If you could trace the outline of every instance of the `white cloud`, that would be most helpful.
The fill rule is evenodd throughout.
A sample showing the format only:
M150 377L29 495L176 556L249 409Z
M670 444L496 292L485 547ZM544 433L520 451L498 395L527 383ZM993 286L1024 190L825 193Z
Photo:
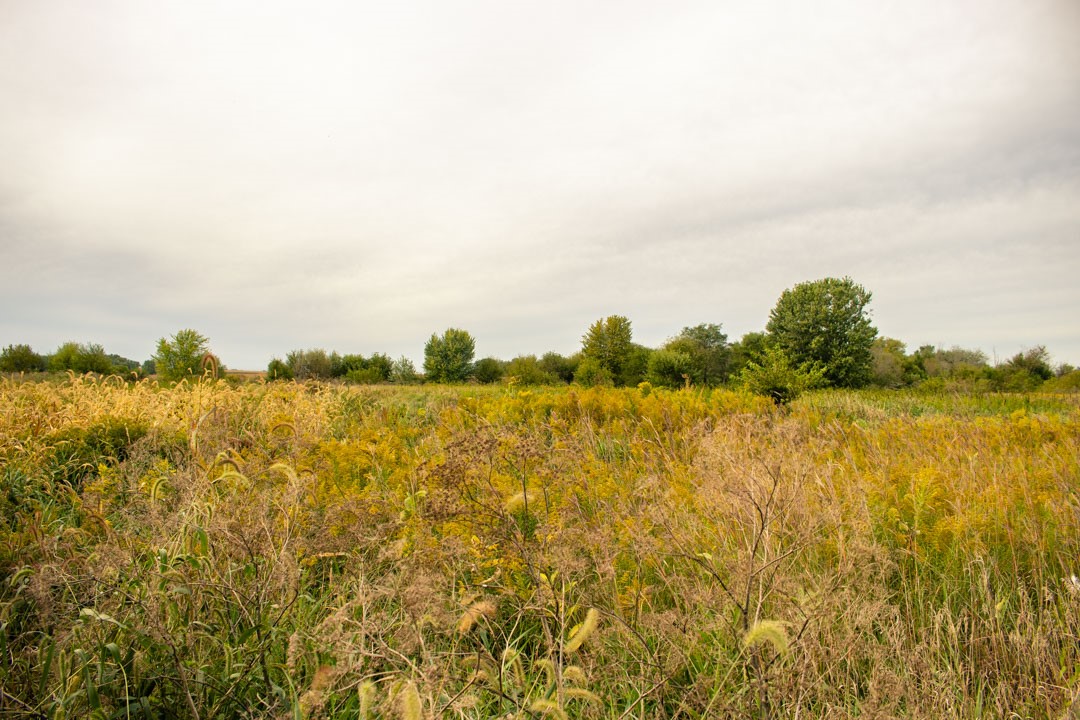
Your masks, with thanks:
M0 117L0 243L5 257L0 301L19 310L0 319L0 342L30 342L45 351L70 338L95 340L115 351L145 358L157 337L191 325L209 335L226 364L257 367L297 346L418 356L429 333L453 324L472 330L484 355L573 350L589 321L612 312L631 316L641 342L658 343L684 325L721 321L734 335L761 328L780 290L823 275L851 275L875 291L878 327L907 341L994 347L1045 343L1059 356L1080 362L1080 335L1068 310L1076 306L1080 208L1080 10L1066 0L1025 3L618 3L228 3L8 4L0 28L0 92L17 111Z

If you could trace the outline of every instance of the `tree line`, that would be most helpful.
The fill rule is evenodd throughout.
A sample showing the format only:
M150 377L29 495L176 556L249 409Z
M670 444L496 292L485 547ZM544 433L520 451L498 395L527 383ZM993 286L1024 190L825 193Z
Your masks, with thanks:
M1080 390L1080 372L1068 365L1051 366L1049 352L1040 345L993 366L982 351L923 345L911 353L901 341L880 335L870 319L871 292L847 277L804 282L784 291L770 313L766 328L731 343L718 322L687 326L656 349L634 343L631 319L617 314L596 320L582 335L580 351L568 356L553 352L504 360L493 357L475 358L475 338L458 327L432 334L425 345L422 372L405 356L395 359L378 352L368 356L315 349L298 349L268 363L267 380L333 380L365 384L426 382L537 385L628 386L685 387L743 386L783 404L811 388L910 387L945 389L951 385L993 391ZM0 372L62 372L114 374L135 378L153 375L172 381L224 371L205 336L188 328L169 338L160 338L154 357L142 363L106 353L99 344L65 343L53 355L39 355L26 345L9 345L0 355Z

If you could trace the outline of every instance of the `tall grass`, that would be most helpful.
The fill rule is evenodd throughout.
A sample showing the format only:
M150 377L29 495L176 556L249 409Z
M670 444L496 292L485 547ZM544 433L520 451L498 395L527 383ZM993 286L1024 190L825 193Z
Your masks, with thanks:
M71 378L59 384L0 381L0 714L43 717L614 718L798 717L1059 718L1066 713L1080 686L1080 415L1076 401L1056 396L939 396L910 393L816 393L778 411L766 400L726 391L387 387L200 382L173 387Z

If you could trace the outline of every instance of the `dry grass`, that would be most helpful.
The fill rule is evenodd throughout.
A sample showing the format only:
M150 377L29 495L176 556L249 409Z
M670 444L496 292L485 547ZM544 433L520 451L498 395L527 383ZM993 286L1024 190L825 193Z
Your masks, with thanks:
M589 718L842 717L1065 718L1080 682L1080 470L1080 411L1070 398L822 392L779 412L758 398L718 391L553 390L343 387L324 385L195 383L174 387L72 378L62 384L0 382L0 505L0 715L53 717L574 717Z

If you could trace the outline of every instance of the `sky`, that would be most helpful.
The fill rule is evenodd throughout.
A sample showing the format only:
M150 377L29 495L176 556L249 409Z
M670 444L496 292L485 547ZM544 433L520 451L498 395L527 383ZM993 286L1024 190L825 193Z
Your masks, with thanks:
M194 327L229 368L264 369L270 359L301 348L409 357L420 366L427 338L452 326L474 335L478 357L575 352L590 323L614 313L631 318L636 342L655 348L687 326L719 322L732 340L762 329L783 289L824 277L850 277L874 293L870 312L880 333L908 344L980 349L998 360L1043 344L1056 362L1080 363L1080 4L1074 0L726 1L689 2L331 1L0 0L0 345L26 343L45 354L67 341L94 342L133 360L149 358L159 338Z

